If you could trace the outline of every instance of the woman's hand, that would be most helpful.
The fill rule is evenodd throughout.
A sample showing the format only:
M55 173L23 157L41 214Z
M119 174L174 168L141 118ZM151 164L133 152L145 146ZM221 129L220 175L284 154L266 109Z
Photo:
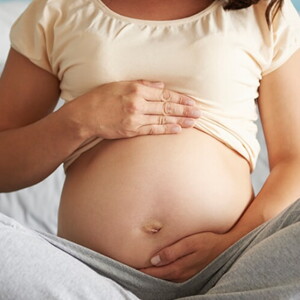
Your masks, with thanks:
M149 275L162 279L175 282L182 282L187 280L202 270L220 254L234 242L234 241L225 234L219 234L211 232L202 232L184 238L173 244L161 250L151 259L151 263L156 266L140 269L140 271Z
M142 135L170 134L180 132L182 127L187 128L194 126L195 120L200 117L200 111L195 105L195 100L187 96L164 88L164 84L160 82L138 81L124 81L120 82L114 82L100 86L74 100L70 104L76 105L76 117L88 130L92 137L98 136L107 139L127 138Z

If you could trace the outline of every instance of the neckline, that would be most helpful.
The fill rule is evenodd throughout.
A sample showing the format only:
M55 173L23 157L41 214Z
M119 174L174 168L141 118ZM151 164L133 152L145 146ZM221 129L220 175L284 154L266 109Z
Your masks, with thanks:
M219 6L219 5L221 1L219 0L215 0L208 6L199 12L190 16L184 18L169 20L145 20L126 16L118 13L109 8L106 4L104 4L102 0L95 0L101 7L103 11L104 12L112 18L127 22L128 23L134 23L144 25L171 25L182 24L187 23L196 19L203 17L213 10L215 7Z

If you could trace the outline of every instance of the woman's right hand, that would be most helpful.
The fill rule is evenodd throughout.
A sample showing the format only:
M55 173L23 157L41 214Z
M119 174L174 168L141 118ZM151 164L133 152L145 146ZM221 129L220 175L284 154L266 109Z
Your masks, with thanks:
M150 135L179 133L182 128L186 128L193 127L195 120L200 117L200 110L196 106L196 101L185 95L166 89L162 82L153 82L140 80L138 81L127 81L115 82L102 85L83 95L72 101L77 107L77 116L88 130L91 137L99 137L107 139L129 138L140 135Z

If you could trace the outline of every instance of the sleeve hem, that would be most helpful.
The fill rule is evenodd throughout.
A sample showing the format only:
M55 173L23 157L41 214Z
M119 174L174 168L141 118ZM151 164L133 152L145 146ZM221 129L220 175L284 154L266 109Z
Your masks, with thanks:
M50 73L55 76L57 75L52 71L52 69L46 64L42 63L42 61L34 59L27 55L23 52L19 50L19 47L18 47L12 43L11 43L10 47L20 54L29 60L36 66Z
M300 42L296 47L289 52L289 55L288 55L282 59L283 60L278 61L269 68L261 73L263 77L269 74L274 71L280 67L289 60L292 56L294 54L299 50L300 50Z

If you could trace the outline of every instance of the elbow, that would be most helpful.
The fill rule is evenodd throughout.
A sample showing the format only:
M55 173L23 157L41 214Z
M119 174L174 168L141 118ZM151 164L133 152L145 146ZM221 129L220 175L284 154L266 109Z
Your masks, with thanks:
M286 155L281 157L273 158L269 158L269 162L270 172L271 172L276 169L284 167L285 168L291 168L297 170L297 169L300 170L300 153L296 153L298 154L294 154Z

